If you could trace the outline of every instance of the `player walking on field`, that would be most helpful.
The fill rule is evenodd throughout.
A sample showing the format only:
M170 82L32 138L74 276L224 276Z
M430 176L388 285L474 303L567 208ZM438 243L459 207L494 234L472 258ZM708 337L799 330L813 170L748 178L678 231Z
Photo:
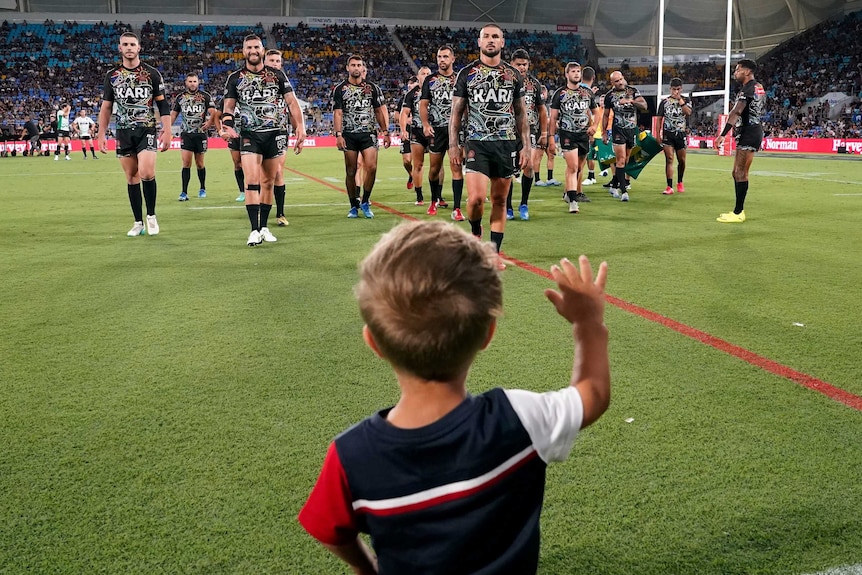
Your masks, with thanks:
M610 189L610 194L624 202L629 202L628 185L626 179L625 168L629 154L634 147L637 139L637 110L646 111L648 106L644 98L635 87L628 85L622 73L616 70L610 77L613 87L604 97L604 109L602 121L602 138L605 145L611 139L616 159L616 167ZM610 125L610 111L613 111L612 129Z
M81 142L83 157L86 161L87 157L87 148L88 144L93 159L99 159L96 155L92 137L93 131L96 127L96 123L88 116L85 110L81 109L73 122L72 126Z
M287 141L283 128L284 107L298 111L292 86L282 71L266 66L264 62L265 53L260 36L252 34L246 36L243 43L244 67L234 72L228 77L225 88L224 111L221 121L224 134L231 138L240 137L241 158L246 190L245 203L251 227L247 245L252 247L264 242L274 242L278 239L269 231L267 224L274 197L274 183ZM303 116L299 112L291 119L296 127L295 154L301 152L306 135Z
M347 65L348 78L336 85L333 91L333 121L338 149L344 152L346 177L345 182L351 206L347 218L357 218L360 210L367 219L375 217L370 207L370 198L376 178L378 151L377 131L374 127L375 120L383 134L384 148L388 149L391 144L388 113L382 92L376 84L363 79L364 62L361 56L354 54L349 57ZM365 173L362 185L362 194L360 199L358 186L355 180L360 154L362 158Z
M138 38L134 33L126 32L121 35L118 47L122 57L122 65L108 72L106 76L98 124L98 137L100 152L107 153L106 130L111 120L112 110L116 105L116 153L127 179L128 196L135 221L127 235L132 237L144 234L157 235L160 231L155 212L157 191L155 170L157 151L165 151L170 148L171 138L170 108L165 96L165 88L161 74L154 68L142 62L139 57L141 48ZM162 131L157 137L156 117L153 106L158 107ZM147 209L146 228L143 221L141 192Z
M673 183L673 162L675 154L678 162L677 173L677 193L685 192L683 181L686 164L686 119L692 112L691 102L682 95L683 81L679 78L673 78L670 83L670 96L662 100L655 115L659 118L656 139L661 142L664 150L667 187L662 193L666 195L674 194Z
M204 157L208 147L208 136L207 132L212 122L211 117L216 108L209 93L199 89L199 79L196 73L188 73L185 79L185 91L176 98L171 114L171 125L175 122L178 116L182 114L181 139L181 149L182 169L181 174L182 190L178 199L183 202L188 200L187 191L191 176L190 171L191 163L193 157L195 162L200 186L198 198L206 198L206 172Z
M495 24L488 24L480 30L478 42L480 58L461 69L457 76L449 126L449 158L456 166L462 162L457 138L465 111L467 115L465 176L468 193L467 216L473 235L481 238L484 203L489 183L492 206L490 218L491 238L499 252L503 241L506 222L505 206L510 180L518 170L525 170L530 161L529 129L524 100L524 86L520 73L512 66L502 61L501 52L505 43L502 29ZM505 266L499 261L500 269Z
M715 140L715 148L720 147L731 128L735 131L737 145L732 175L735 185L736 204L732 212L722 213L716 220L722 223L741 223L745 221L744 204L747 195L749 170L755 153L760 150L763 138L762 119L766 103L766 93L762 85L755 80L754 73L757 67L753 60L743 59L738 62L734 71L734 78L744 85L739 93L722 132Z

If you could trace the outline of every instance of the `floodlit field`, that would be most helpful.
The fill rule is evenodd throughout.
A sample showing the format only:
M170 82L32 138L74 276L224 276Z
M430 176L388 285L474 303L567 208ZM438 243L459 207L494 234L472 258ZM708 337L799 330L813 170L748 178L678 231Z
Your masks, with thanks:
M54 162L51 158L0 158L0 574L161 573L343 573L347 570L304 533L295 518L319 470L327 444L340 430L396 400L398 389L388 367L363 345L353 291L357 264L383 232L407 218L428 218L413 202L397 149L382 151L373 219L348 220L341 156L336 150L312 149L287 159L288 228L271 227L279 242L247 248L247 212L234 201L237 191L227 149L208 153L208 199L179 203L179 152L158 157L160 236L125 237L132 223L123 175L115 157ZM541 293L551 283L540 273L565 256L607 260L613 397L608 413L580 437L569 461L548 469L541 574L802 574L862 563L862 194L862 161L758 156L754 162L744 225L718 224L714 217L733 207L732 159L691 153L685 193L666 197L660 157L635 181L629 204L614 200L598 185L584 189L594 200L570 216L557 187L533 188L530 222L509 221L503 249L512 262L505 277L505 314L491 347L480 355L468 383L475 393L499 385L547 391L567 384L572 359L570 330ZM555 176L562 180L564 161L558 157Z

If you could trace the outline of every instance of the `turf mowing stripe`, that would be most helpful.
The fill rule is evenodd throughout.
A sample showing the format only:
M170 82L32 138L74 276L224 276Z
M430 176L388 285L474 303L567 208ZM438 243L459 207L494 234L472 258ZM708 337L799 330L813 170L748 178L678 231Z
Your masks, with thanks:
M618 308L671 329L681 334L733 356L755 366L815 391L862 412L862 398L819 379L800 372L721 339L611 295L607 295L607 301ZM507 262L547 279L552 279L550 272L509 256L504 252L499 253ZM287 170L345 194L344 190L325 181L289 168L284 168ZM417 217L399 211L382 204L370 202L376 207L403 218L418 221Z
M862 564L858 564L854 565L847 565L830 569L816 573L806 574L809 575L862 575Z

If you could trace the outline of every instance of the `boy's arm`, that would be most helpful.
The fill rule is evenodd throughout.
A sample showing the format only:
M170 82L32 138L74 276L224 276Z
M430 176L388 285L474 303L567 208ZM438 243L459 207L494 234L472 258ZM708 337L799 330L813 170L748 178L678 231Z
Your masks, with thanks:
M607 264L602 261L595 279L588 259L582 255L579 259L579 268L567 259L562 259L560 265L551 267L551 274L559 289L545 289L545 294L559 313L572 324L575 343L575 357L570 385L578 390L583 404L583 418L581 429L596 421L607 409L610 401L610 373L608 351L608 332L604 322L605 288L607 276Z
M376 558L373 553L358 536L354 541L343 545L332 545L324 543L322 544L332 553L348 564L356 575L376 575L378 571Z

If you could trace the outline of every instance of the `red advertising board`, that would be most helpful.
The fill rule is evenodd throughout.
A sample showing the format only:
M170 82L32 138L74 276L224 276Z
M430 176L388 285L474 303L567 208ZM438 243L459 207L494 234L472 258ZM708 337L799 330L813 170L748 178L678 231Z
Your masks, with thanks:
M838 153L841 148L849 154L862 154L862 139L818 138L801 138L797 139L783 138L764 138L762 147L762 151L772 152L815 153L833 154ZM706 142L706 148L713 148L713 137L705 137L689 136L688 141L689 148L699 148L701 142Z

